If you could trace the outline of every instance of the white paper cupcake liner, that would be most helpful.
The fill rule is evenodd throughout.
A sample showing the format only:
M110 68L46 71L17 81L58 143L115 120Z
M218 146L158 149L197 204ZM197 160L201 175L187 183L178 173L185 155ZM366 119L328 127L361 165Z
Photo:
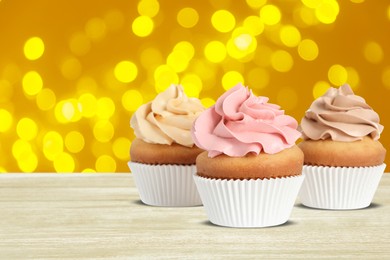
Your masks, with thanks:
M378 166L368 167L334 167L312 166L303 166L303 174L305 177L299 196L302 204L306 206L314 208L327 209L343 210L364 208L370 206L377 188L386 166L384 163Z
M137 189L138 189L141 201L146 204L156 206L168 206L172 207L181 206L195 206L202 205L202 203L192 176L196 171L196 165L151 165L133 162L129 162L128 164L134 178Z
M213 223L217 225L231 227L263 227L279 225L287 222L290 216L298 193L304 178L302 175L291 177L270 179L244 180L228 180L204 178L194 174L194 179L209 219Z

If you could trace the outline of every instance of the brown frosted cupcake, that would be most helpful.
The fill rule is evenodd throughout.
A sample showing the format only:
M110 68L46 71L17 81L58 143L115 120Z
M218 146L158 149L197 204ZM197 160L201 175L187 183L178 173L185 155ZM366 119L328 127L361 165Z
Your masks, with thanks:
M129 166L133 175L142 201L146 204L160 206L188 206L201 205L201 201L195 185L192 176L196 169L195 163L197 155L203 151L195 146L190 133L191 128L194 120L204 109L199 100L195 98L190 98L186 96L181 86L171 85L168 89L157 95L153 101L143 105L136 111L131 120L131 124L137 138L132 143L130 151L131 160Z
M303 204L310 207L326 209L357 209L369 206L373 198L381 177L385 168L384 162L386 151L382 144L378 140L384 127L379 122L379 116L365 101L362 97L355 95L349 85L343 85L339 89L331 88L325 94L314 101L302 120L301 125L303 140L299 145L305 155L305 165L303 169L305 180L300 193L300 197Z
M211 222L218 225L234 227L263 227L283 224L288 220L303 179L301 174L303 162L303 153L294 143L301 135L297 128L298 124L296 120L289 116L285 115L279 106L268 103L268 97L255 97L250 90L239 84L222 95L217 101L215 105L202 113L194 123L192 133L195 144L206 151L198 156L196 161L197 171L194 178L208 217Z

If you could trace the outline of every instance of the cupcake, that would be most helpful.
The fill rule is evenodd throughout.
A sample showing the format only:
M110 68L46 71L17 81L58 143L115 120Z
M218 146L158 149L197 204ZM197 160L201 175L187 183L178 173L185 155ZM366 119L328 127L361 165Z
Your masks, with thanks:
M214 106L206 110L195 120L192 131L192 135L196 145L206 151L197 156L196 165L197 169L194 178L209 220L216 225L232 227L262 227L279 225L284 223L288 220L303 180L302 172L303 158L303 153L294 143L301 135L297 129L298 123L293 117L284 114L278 105L268 103L268 97L257 97L247 88L239 84L220 97Z
M301 126L303 141L298 145L305 154L303 172L305 179L299 196L303 205L314 208L329 209L355 209L364 208L370 205L385 168L384 162L386 151L378 139L384 127L379 122L379 116L365 101L362 97L355 95L349 85L345 84L339 88L331 88L322 96L315 100L301 121Z
M195 119L204 109L199 99L186 97L181 85L172 85L167 89L156 96L154 100L141 106L133 115L130 122L131 126L134 130L136 138L131 145L130 152L131 160L128 164L134 178L142 202L149 205L162 206L190 206L201 205L201 201L194 182L192 176L196 169L195 163L197 155L203 151L195 146L190 133L192 125Z

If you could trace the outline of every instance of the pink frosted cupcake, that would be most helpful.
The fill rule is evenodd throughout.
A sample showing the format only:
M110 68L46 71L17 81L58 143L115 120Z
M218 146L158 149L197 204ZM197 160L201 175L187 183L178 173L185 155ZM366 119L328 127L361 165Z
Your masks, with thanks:
M141 106L134 114L131 120L131 124L137 138L132 143L130 151L131 160L128 164L134 177L135 182L138 189L141 200L146 204L160 206L190 206L201 205L201 201L194 182L192 176L196 169L195 163L197 155L203 151L194 145L190 131L193 123L195 119L204 109L199 99L187 97L184 92L181 86L171 85L168 89L157 95L154 100Z
M365 101L362 97L355 95L349 85L344 85L339 88L331 88L322 96L315 100L301 121L301 127L304 139L299 145L305 155L303 171L305 178L300 194L301 201L304 205L315 208L328 209L357 209L369 206L373 198L385 167L384 162L386 151L379 140L383 127L379 122L379 116Z
M194 123L192 133L195 144L206 151L200 154L196 161L197 171L194 178L208 217L212 223L223 226L238 227L263 227L283 224L289 219L295 200L303 180L301 173L303 162L303 153L294 143L301 135L297 128L298 123L295 119L287 115L276 105L268 103L268 97L257 97L247 88L239 84L225 93L219 98L214 106L208 109L199 116Z

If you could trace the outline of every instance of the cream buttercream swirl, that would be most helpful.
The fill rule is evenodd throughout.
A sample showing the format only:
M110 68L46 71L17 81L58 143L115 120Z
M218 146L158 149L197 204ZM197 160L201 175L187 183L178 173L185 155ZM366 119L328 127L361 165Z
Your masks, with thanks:
M256 97L250 90L239 84L226 92L217 100L216 104L202 113L195 121L193 127L192 134L195 144L199 147L208 151L208 157L214 157L221 154L225 154L232 157L242 157L249 153L253 153L258 154L262 151L266 153L273 154L293 146L295 142L301 135L297 128L298 124L296 120L290 116L284 115L284 111L277 105L268 103L268 97Z
M338 88L330 88L325 94L314 101L305 115L301 122L302 137L306 140L308 139L317 140L331 139L335 141L341 141L348 142L360 140L365 136L371 136L374 140L378 140L384 127L379 122L380 120L378 115L366 102L362 97L355 95L350 86L346 84Z
M141 139L148 143L163 144L171 145L173 143L177 143L184 146L191 147L194 145L190 132L193 122L204 109L199 99L186 96L181 85L172 85L163 92L157 95L154 100L143 105L134 113L131 119L130 124L134 130L136 137Z

